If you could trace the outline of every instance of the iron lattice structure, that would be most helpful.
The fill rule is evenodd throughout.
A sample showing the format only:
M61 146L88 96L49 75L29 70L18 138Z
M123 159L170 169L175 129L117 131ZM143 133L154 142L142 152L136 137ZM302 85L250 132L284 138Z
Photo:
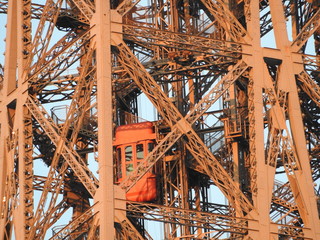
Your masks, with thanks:
M5 33L5 57L1 58L0 133L0 239L149 239L280 239L320 239L319 208L320 81L319 77L320 15L320 0L53 0L0 0L1 26L1 33ZM155 112L148 120L153 122L157 138L155 147L132 173L117 185L114 179L117 169L114 159L114 133L117 126L140 122L142 111ZM151 168L157 177L157 198L152 202L133 202L125 199L126 194ZM148 109L141 103L150 102Z

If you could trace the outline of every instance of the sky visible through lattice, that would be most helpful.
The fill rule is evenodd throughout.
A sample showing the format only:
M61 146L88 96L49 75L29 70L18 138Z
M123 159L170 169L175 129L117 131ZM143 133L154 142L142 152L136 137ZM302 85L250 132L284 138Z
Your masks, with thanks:
M156 120L156 112L152 104L148 101L144 95L141 95L139 102L139 107L142 111L140 117L149 120ZM0 13L0 64L4 67L4 57L3 53L5 52L5 45L6 27L5 29L6 21L6 15ZM271 31L263 38L261 43L263 47L275 48L275 43L273 35L273 31ZM163 236L161 236L161 230L162 224L152 224L147 223L147 228L150 228L156 237L158 235L159 238L155 238L155 240L159 239L163 239ZM35 170L35 174L41 175L45 175L44 173L48 171L48 170L44 163L38 161L37 159ZM72 213L70 209L69 211L63 219L61 219L61 222L58 222L57 225L62 224L66 224L71 217ZM313 42L312 37L308 44L309 48L308 47L307 53L314 54ZM287 23L289 34L288 32L289 39L292 39L290 31L290 18ZM58 30L55 30L55 40L59 39L61 35ZM39 191L35 196L35 204L39 199ZM36 28L36 24L37 20L34 20L34 24L33 31L34 32ZM49 230L46 237L47 239L52 235ZM52 106L48 104L48 110L49 112ZM209 196L213 202L213 193ZM222 197L221 197L222 204L226 200ZM43 1L32 1L34 2L43 3ZM98 168L95 164L94 168ZM285 179L278 179L284 181ZM53 40L52 44L55 42ZM5 54L10 54L9 52Z

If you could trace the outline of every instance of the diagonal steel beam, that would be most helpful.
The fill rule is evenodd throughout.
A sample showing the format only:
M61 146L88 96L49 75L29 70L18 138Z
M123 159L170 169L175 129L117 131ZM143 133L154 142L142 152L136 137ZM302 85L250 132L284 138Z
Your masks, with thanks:
M275 182L275 189L273 192L272 201L274 206L273 211L277 211L279 205L287 209L289 213L297 210L297 207L295 201L294 203L294 198L293 194L291 190L290 183L288 182L285 183ZM271 214L272 216L272 211Z
M57 44L54 49L50 50L46 55L48 60L44 61L41 61L41 65L38 65L35 71L29 76L28 81L31 83L33 91L39 92L50 83L58 76L64 72L67 68L73 64L83 56L85 55L86 51L86 46L89 42L91 38L89 38L89 30L83 34L79 36L79 38L74 39L61 49L61 44ZM57 48L57 51L53 50Z
M243 43L249 42L249 36L247 32L244 28L229 9L227 5L221 0L201 0L201 1L208 10L215 18L224 29L233 41L238 42L245 42Z
M116 9L118 13L122 16L123 16L127 13L132 9L133 9L136 4L140 2L140 0L125 0L121 2L117 8L118 9Z
M253 205L243 193L238 186L230 176L224 168L205 145L201 139L192 128L186 135L188 139L186 141L186 146L189 151L208 176L213 180L216 185L224 194L230 203L235 209L239 215L237 216L242 216L247 213L254 209Z
M299 51L301 48L315 32L316 31L317 31L320 26L320 8L319 8L312 18L307 22L298 35L294 40L291 45L293 51Z
M44 238L43 234L44 235L50 227L52 227L62 216L70 207L65 201L64 199L54 207L50 209L45 218L40 223L38 229L39 230L35 236L28 239L39 239Z
M118 59L123 67L141 90L143 90L146 95L150 100L156 107L159 112L170 126L172 126L178 121L183 118L181 114L175 107L171 101L161 89L159 85L155 81L150 74L146 71L144 67L140 62L134 55L126 44L123 41L118 47L119 54Z
M120 223L121 227L121 232L123 236L124 239L139 240L143 240L145 239L136 229L130 221L128 218Z
M69 224L64 227L53 236L49 239L52 240L57 239L65 239L65 237L70 236L70 234L79 228L97 214L97 211L95 214L93 211L93 207L96 205L93 205L78 217L74 219Z
M301 86L304 91L314 102L316 104L320 107L320 89L319 85L314 82L314 81L307 72L303 71L301 73L297 75L297 79L301 82L302 82L302 86Z
M272 120L272 124L279 129L283 131L281 138L280 144L280 148L283 152L281 159L283 163L283 166L290 184L291 189L301 217L303 221L307 224L316 224L312 215L314 213L309 209L316 208L314 202L308 205L306 199L310 197L309 193L305 190L305 186L302 185L305 183L306 178L302 178L301 172L303 171L303 161L310 159L299 159L296 148L294 139L292 138L291 133L287 127L286 118L286 113L281 106L277 92L270 76L266 80L266 86L265 91L268 97L268 101L272 104L271 109L273 112L274 119ZM315 193L311 190L312 194ZM266 73L267 71L265 66Z
M53 209L60 191L60 187L62 183L64 174L68 166L65 161L58 171L60 176L62 176L56 185L56 191L52 192L51 197L50 203L47 211L44 210L49 191L51 190L50 186L54 178L59 179L55 176L57 173L57 167L61 154L62 147L66 142L67 135L73 122L76 122L77 125L82 123L82 118L84 115L82 108L77 107L79 99L83 92L88 81L87 75L91 72L91 60L94 50L94 46L90 46L88 51L87 56L86 62L82 64L82 66L79 79L70 105L68 114L65 122L62 128L61 132L58 132L60 137L55 153L52 160L47 179L46 180L34 219L34 226L32 229L30 236L31 239L36 238L46 230L44 227L50 223L46 221L48 221L53 213L52 209ZM71 139L71 142L68 142L68 146L72 148L72 144L78 131L73 130ZM89 94L92 92L87 90L84 94ZM89 81L89 85L93 85L93 81ZM78 117L77 121L74 119ZM35 237L34 234L38 234Z
M213 104L248 67L246 63L241 61L219 82L199 103L184 119L169 99L163 92L154 80L126 45L123 43L118 46L119 52L118 59L122 66L141 89L147 96L167 122L172 127L171 131L163 140L146 158L126 180L122 181L121 186L128 191L152 166L169 148L185 134L189 140L188 147L195 158L204 169L207 175L210 176L232 204L239 210L240 215L242 211L249 213L253 208L253 206L218 161L212 154L192 128L192 124ZM228 189L232 189L231 193ZM203 153L205 157L202 157Z
M73 32L68 32L65 36L60 39L53 47L40 57L39 58L37 62L35 62L32 66L31 65L29 70L31 74L31 75L35 73L46 65L52 61L60 55L67 51L71 46L76 45L79 40L83 37L84 33L80 34L76 34Z
M98 236L97 235L99 228L99 219L100 221L99 217L98 219L99 215L95 215L92 220L91 223L91 227L88 232L87 237L87 239L94 239Z
M44 185L44 190L41 195L36 211L33 218L33 225L30 230L30 233L28 237L29 240L38 239L46 233L47 228L44 227L51 223L49 222L52 217L52 215L57 211L53 210L57 207L54 206L57 200L58 196L61 192L61 187L64 179L64 175L66 170L68 166L66 162L60 168L58 173L54 170L52 165L49 170L48 176ZM47 196L50 191L52 194L49 204L47 202ZM45 209L46 203L49 205L47 209Z
M56 3L52 0L48 0L45 5L44 7L43 14L42 14L36 31L34 37L31 49L32 50L28 57L29 65L31 65L32 61L37 61L39 57L43 55L43 54L47 49L49 45L55 26L55 23L58 17L62 3L62 0L58 0ZM50 24L48 28L46 28L46 22L49 20Z
M121 238L121 239L140 240L146 240L146 238L141 235L141 234L136 228L133 224L127 217L127 215L125 211L125 208L122 208L115 210L117 211L117 213L115 217L115 223L117 223L120 225L116 226L118 225L115 226L118 233L120 234ZM126 200L120 199L115 199L118 201L124 201ZM122 204L123 203L119 204L122 205Z
M98 181L95 177L91 171L86 165L78 154L74 149L69 148L66 144L62 144L61 154L75 173L76 175L88 191L91 196L94 196L98 185ZM56 130L58 128L44 108L40 103L36 103L30 96L26 101L26 105L34 117L45 131L47 135L57 147L59 142L60 137Z
M185 122L191 125L195 123L199 117L213 105L217 100L248 67L243 61L241 61L231 69L228 74L224 76L208 94L204 97L201 100L189 113L185 118ZM163 153L170 149L171 146L182 136L182 132L177 124L176 124L166 136L154 149L148 156L143 164L134 171L135 172L120 184L128 191L134 184L138 180L142 177L141 175L151 168L153 164L161 158ZM119 56L118 56L121 63L135 81L140 77L144 83L148 81L154 82L151 76L144 69L142 65L137 64L144 73L137 76L137 68L133 69L126 68L125 61L129 63L132 62L135 57L130 50L120 45L118 49L123 48ZM149 99L153 102L155 102L155 106L161 109L161 106L171 107L172 111L177 112L176 108L170 103L171 105L160 104L160 107L158 107L160 100L159 98L168 97L160 90L152 92L156 97ZM138 86L145 92L148 91L148 85L146 84ZM122 54L123 51L127 51L126 55ZM158 95L158 92L162 92L162 96ZM135 175L140 175L137 179ZM147 165L148 169L144 169ZM137 58L135 62L138 62ZM168 120L172 122L172 119ZM183 121L180 122L180 126L181 124Z
M85 18L84 22L88 23L89 24L92 17L94 13L94 7L90 1L80 0L71 0L81 12Z

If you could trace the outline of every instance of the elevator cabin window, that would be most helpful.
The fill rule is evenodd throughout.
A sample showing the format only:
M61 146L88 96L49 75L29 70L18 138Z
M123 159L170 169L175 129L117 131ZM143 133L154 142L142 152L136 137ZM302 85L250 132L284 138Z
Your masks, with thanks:
M146 122L144 123L139 123L120 126L116 129L116 137L114 144L116 152L115 157L115 182L119 184L135 170L138 166L154 148L155 136L152 122ZM156 176L151 169L126 193L127 200L144 202L147 201L154 201L156 198Z
M125 162L126 166L126 175L130 175L128 174L133 171L133 167L132 154L132 146L130 145L131 146L126 146L125 149L125 156L126 164Z
M149 142L144 143L132 144L125 146L118 146L116 149L116 157L117 181L115 182L121 182L123 179L122 171L125 170L125 176L129 176L130 174L139 164L147 155L148 153L152 151L154 147L154 143L149 141ZM148 152L143 151L146 147L148 150ZM123 154L124 155L124 159L122 159ZM125 165L123 166L122 161ZM132 150L135 149L135 151ZM124 152L124 154L121 153ZM121 168L124 167L124 169Z
M147 155L147 154L153 150L154 143L149 141L145 141L142 143L132 144L124 146L118 146L116 149L116 162L117 164L116 169L117 183L120 183L123 179L131 174L131 173ZM130 190L126 195L126 199L133 201L151 201L155 200L156 196L156 179L155 174L153 174L151 170L142 177ZM148 152L144 151L144 149L148 149ZM125 175L122 173L125 172Z
M149 141L145 141L142 143L132 144L125 146L118 146L116 149L116 162L117 164L116 169L117 183L119 183L128 176L132 173L132 172L139 164L153 149L154 143ZM152 170L150 170L127 192L126 196L127 200L134 201L143 202L147 202L155 200L157 195L156 182L156 176L152 172ZM144 151L144 149L148 149L148 151Z

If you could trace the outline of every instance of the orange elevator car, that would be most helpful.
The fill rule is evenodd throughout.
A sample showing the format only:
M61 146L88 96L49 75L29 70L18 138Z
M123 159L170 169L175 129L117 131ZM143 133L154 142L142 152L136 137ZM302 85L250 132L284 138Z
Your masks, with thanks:
M156 135L155 135L153 123L149 122L145 122L141 123L134 123L117 127L115 134L115 140L113 144L116 152L115 162L116 170L116 183L119 183L129 175L148 154L154 147ZM155 200L157 195L156 182L156 175L150 170L127 192L126 196L127 200L143 202L147 202Z

